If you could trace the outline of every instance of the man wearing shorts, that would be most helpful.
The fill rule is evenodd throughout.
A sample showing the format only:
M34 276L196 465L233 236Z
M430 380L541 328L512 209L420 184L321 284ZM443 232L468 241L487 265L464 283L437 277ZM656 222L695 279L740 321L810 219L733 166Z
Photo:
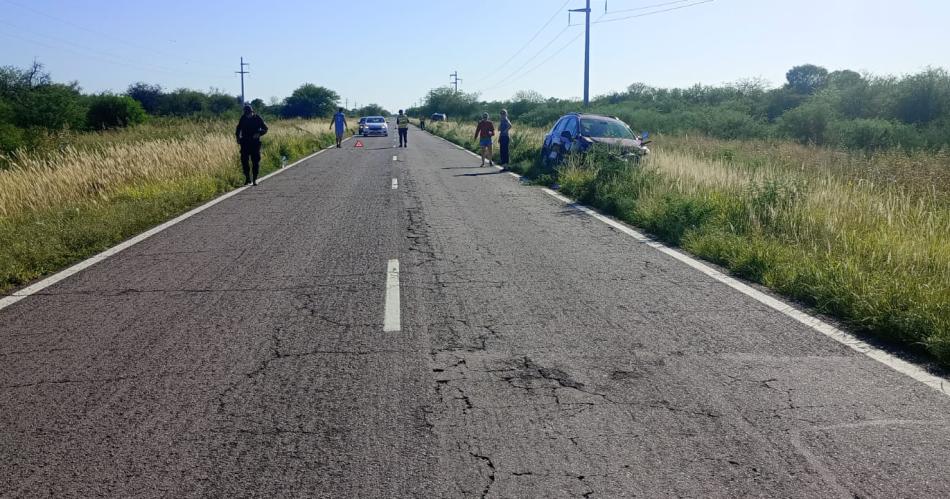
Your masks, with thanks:
M490 121L488 113L483 113L482 119L478 124L475 131L475 139L479 140L479 144L481 148L481 155L482 161L481 166L485 166L485 161L487 160L490 166L494 166L492 158L493 154L492 149L492 138L494 134L494 127L492 122Z
M330 127L331 129L335 128L336 138L336 147L340 148L345 130L347 129L347 124L343 108L341 107L333 117L333 121Z

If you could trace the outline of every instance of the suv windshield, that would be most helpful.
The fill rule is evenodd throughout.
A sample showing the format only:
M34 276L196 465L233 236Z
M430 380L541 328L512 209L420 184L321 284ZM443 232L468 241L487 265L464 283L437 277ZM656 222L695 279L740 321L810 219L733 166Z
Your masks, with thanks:
M366 122L371 123L384 123L385 119L381 117L371 117L366 119Z
M608 138L629 139L635 139L633 133L626 125L619 121L607 118L581 118L581 134L590 137Z

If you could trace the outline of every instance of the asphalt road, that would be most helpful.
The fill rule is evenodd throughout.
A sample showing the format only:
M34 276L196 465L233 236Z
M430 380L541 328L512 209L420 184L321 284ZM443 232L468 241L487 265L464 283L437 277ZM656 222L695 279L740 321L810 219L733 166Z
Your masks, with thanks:
M392 148L394 138L364 138L365 148L331 149L0 312L0 495L12 497L483 497L947 497L950 493L950 398L878 363L533 188L478 164L477 158L415 129L408 149ZM389 268L398 260L398 288Z

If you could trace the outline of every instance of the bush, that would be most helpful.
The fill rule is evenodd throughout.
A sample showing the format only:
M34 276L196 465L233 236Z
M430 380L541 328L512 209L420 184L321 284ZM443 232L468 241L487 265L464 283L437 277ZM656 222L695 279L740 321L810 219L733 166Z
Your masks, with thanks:
M0 123L0 152L11 152L25 146L25 141L23 131L15 126L5 123Z
M924 139L918 131L912 126L880 119L858 119L845 121L835 121L830 124L828 130L828 141L833 144L853 149L861 149L874 150L891 148L900 146L906 149L918 148L924 145Z
M68 128L75 130L84 128L86 119L86 109L84 100L77 87L71 85L52 84L34 88L24 95L14 108L14 124L22 128L39 127L51 130L57 130Z
M143 123L146 119L146 114L144 108L138 101L128 96L122 96L103 94L92 98L87 114L87 127L96 130L118 128Z
M803 143L824 144L827 129L832 119L832 113L827 106L820 102L811 101L799 107L786 112L779 121L780 128L791 138Z

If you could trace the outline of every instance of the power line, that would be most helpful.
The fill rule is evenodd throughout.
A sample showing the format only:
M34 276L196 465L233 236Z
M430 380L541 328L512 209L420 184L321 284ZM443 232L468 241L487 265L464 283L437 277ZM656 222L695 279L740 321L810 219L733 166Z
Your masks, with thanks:
M542 66L542 65L567 48L584 33L579 34L560 49L554 52L541 63L518 75L518 72L540 56L542 52L556 41L566 30L575 25L569 24L553 39L531 58L506 78L489 87L482 89L482 91L498 88L512 81L518 80ZM606 12L597 18L599 20L608 14Z
M694 0L679 0L681 1L642 7L635 9L629 9L622 11L606 12L602 14L595 20L591 21L591 24L596 24L627 19L650 16L712 2L715 0L705 0L697 2ZM490 90L501 87L510 83L521 79L539 69L552 59L574 44L585 33L581 32L556 51L552 53L540 62L527 70L519 74L520 67L513 74L492 86L482 90ZM659 7L669 5L673 5L691 1L696 2L691 4L668 9L664 9L616 19L608 19L604 20L603 18L619 12L625 12ZM523 68L529 64L526 63L521 68ZM540 54L542 49L535 57ZM558 35L563 34L563 31Z
M504 62L494 70L486 76L485 75L484 80L488 80L524 51L541 33L545 29L557 18L564 8L571 0L566 0L542 26L534 34L534 35Z
M87 59L91 59L114 65L127 67L141 70L165 73L170 74L181 74L181 72L156 66L149 66L135 63L127 62L105 53L97 54L81 47L77 48L72 48L68 46L53 44L52 43L6 32L0 31L0 36L5 36L11 39L29 43L60 51L65 51Z
M201 73L193 71L182 71L157 65L138 63L128 58L80 44L73 41L29 30L15 24L0 19L0 22L18 30L27 31L27 35L22 34L4 33L11 38L59 50L65 50L84 57L89 57L118 65L173 74L185 73L205 77L211 77L212 73ZM50 40L45 42L31 37L38 37ZM221 75L212 75L217 78Z
M516 69L510 74L493 85L482 89L482 91L494 89L501 85L518 73L539 56L565 33L571 26L565 26L558 34L523 64Z
M678 4L687 3L696 0L679 0L657 4L649 5L633 8L618 10L613 11L605 14L606 16L610 16L622 13L630 12L647 10L655 8L665 7L670 5L674 5Z
M163 52L150 47L117 37L114 35L89 28L67 20L57 17L23 4L9 0L0 0L5 3L47 18L77 29L103 37L105 37L124 44L141 50L145 50L164 57L174 58L178 60L182 60L188 63L192 63L205 66L210 66L210 64L199 61L195 61L183 58L179 55L175 55Z
M592 24L598 24L607 23L625 20L653 15L688 8L712 2L715 0L704 0L694 3L650 12L618 18L607 19L605 20L596 21Z
M566 44L536 65L517 76L505 82L505 84L513 82L521 79L535 71L544 65L556 56L561 54L565 50L579 40L584 33L579 33Z

